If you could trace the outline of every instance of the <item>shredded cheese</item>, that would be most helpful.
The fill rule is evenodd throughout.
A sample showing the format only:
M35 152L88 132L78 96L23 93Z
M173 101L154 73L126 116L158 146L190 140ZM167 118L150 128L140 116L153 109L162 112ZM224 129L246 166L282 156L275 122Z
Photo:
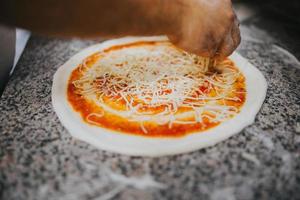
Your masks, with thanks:
M225 105L225 100L239 101L240 99L231 95L236 92L241 93L241 91L235 91L233 86L240 74L238 70L232 67L228 61L214 63L216 71L212 71L209 67L209 59L190 54L173 47L170 43L163 42L158 45L146 45L115 50L107 52L99 52L100 59L89 68L86 64L86 59L79 68L82 75L78 80L72 81L78 93L86 98L91 99L103 108L104 112L109 112L126 118L130 121L139 122L142 130L146 133L145 123L150 122L154 122L160 125L168 124L170 129L175 124L188 124L201 123L205 118L212 122L216 123L225 121L239 112L236 107ZM126 106L125 110L117 110L105 104L104 96L113 102L124 102ZM105 113L91 113L86 119L91 122L91 116L102 117ZM182 107L190 109L188 112L181 112Z

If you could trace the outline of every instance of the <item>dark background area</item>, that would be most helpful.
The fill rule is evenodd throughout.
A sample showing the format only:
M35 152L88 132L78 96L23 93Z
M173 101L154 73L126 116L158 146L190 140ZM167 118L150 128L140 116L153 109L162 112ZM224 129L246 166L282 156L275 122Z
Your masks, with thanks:
M241 23L247 25L252 24L263 30L265 30L271 37L276 38L278 44L289 51L299 59L300 59L300 1L298 0L241 0L233 0L234 5L239 5L241 4L252 9L255 13L255 15L246 20Z

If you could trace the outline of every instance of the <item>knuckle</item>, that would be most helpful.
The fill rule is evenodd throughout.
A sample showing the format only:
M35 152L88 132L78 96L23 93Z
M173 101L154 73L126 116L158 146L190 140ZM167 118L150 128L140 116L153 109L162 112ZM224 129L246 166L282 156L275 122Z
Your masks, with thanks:
M236 16L234 12L233 11L229 11L231 12L228 12L227 17L230 22L234 22L236 18Z

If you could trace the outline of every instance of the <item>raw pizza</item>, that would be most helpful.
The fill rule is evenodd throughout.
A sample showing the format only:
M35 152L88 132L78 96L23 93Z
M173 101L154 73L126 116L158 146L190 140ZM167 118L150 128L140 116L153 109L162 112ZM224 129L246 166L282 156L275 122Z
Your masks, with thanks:
M237 54L222 61L215 61L190 54L174 46L164 37L137 37L113 40L88 48L74 57L57 71L54 80L52 93L53 105L60 119L71 134L100 148L130 155L142 155L155 156L185 152L211 145L223 140L236 133L252 122L264 99L266 91L266 83L261 73Z

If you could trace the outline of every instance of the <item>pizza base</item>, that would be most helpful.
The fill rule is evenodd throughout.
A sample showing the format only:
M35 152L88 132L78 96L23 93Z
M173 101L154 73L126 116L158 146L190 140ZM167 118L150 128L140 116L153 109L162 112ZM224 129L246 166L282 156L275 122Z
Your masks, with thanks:
M100 149L133 156L148 156L155 157L169 155L180 154L193 151L214 145L240 132L244 128L254 122L255 117L263 103L266 95L267 87L267 83L262 73L245 59L237 53L233 53L229 58L233 61L246 78L246 89L247 91L246 100L239 113L231 119L215 127L199 133L194 133L178 138L152 138L134 135L119 133L118 132L94 126L84 122L80 114L74 111L67 98L67 88L70 75L75 68L87 57L94 53L108 48L112 46L141 41L165 41L167 38L163 36L156 36L152 37L129 37L111 40L100 43L87 48L75 55L57 70L54 76L52 88L52 101L53 107L64 127L76 138L91 144Z

